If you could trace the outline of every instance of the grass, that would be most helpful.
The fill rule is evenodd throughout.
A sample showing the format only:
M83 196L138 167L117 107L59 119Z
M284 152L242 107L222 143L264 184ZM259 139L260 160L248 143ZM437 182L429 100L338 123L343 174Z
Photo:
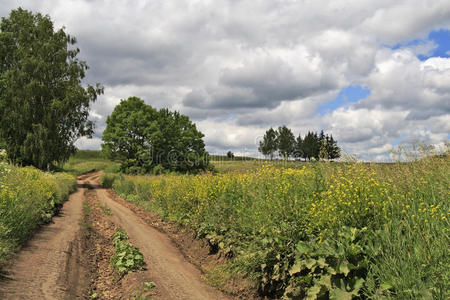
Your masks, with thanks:
M449 231L450 162L448 157L429 156L406 163L381 164L369 163L331 163L267 162L262 166L261 161L225 161L215 164L219 174L144 176L112 176L107 183L126 199L158 213L165 219L194 228L199 237L207 239L213 247L229 258L227 265L216 274L208 275L217 286L230 278L230 274L237 273L251 279L261 294L271 297L300 298L310 297L345 298L359 297L378 299L421 299L425 298L448 299L450 290Z

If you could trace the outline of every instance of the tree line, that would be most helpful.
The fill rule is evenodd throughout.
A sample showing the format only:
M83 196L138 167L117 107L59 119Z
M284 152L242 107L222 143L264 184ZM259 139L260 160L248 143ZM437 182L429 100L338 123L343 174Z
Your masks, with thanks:
M299 134L296 139L291 129L285 126L280 126L277 131L272 128L268 129L265 133L262 141L260 141L258 151L272 160L276 154L284 159L294 158L297 159L311 160L313 158L317 160L332 160L340 157L340 149L337 145L337 142L332 135L324 134L323 130L319 133L310 131L303 137Z

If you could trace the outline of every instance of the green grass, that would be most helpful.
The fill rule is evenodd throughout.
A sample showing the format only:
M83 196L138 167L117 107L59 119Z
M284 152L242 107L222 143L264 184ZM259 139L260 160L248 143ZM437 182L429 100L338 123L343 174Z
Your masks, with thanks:
M266 166L262 167L260 161L224 161L216 164L217 175L118 176L109 178L109 184L123 197L161 215L164 219L192 227L201 238L207 239L213 248L230 258L226 266L217 274L207 275L219 284L235 272L252 280L261 294L271 297L319 297L340 299L356 297L379 299L448 299L450 291L449 229L450 161L448 156L440 157L433 156L407 163L380 164L372 163L340 163L264 162Z

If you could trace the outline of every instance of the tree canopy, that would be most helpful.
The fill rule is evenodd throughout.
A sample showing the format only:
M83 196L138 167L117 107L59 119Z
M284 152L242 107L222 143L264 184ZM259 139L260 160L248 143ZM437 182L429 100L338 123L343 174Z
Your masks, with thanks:
M90 102L95 101L97 96L104 91L99 85L83 87L80 80L85 77L85 72L88 68L87 63L76 58L80 50L74 47L76 39L65 33L63 28L55 31L51 19L38 13L36 14L20 8L12 11L8 17L1 20L0 28L0 139L12 161L24 165L33 165L41 169L48 168L56 162L64 161L76 150L74 143L80 136L90 136L93 132L93 123L88 120Z
M107 157L120 161L122 170L129 173L147 173L161 168L175 171L188 172L203 170L208 166L208 157L203 140L203 135L190 120L187 116L165 109L157 110L146 104L139 97L130 97L126 100L121 100L120 104L116 106L112 114L108 117L106 122L107 126L103 134L103 143L102 148Z
M293 153L295 149L295 137L291 130L285 126L281 126L283 127L279 127L276 142L277 147L280 156L284 158L286 158L290 157Z
M262 141L260 141L258 150L264 155L269 156L272 160L274 155L278 148L277 143L277 131L272 128L268 129L270 130L267 130L264 136Z

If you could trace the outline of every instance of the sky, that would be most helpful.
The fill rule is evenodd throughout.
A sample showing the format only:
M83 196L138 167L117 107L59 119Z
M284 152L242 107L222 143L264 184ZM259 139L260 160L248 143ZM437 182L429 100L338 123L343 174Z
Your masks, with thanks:
M99 149L106 118L121 100L136 95L155 108L167 107L189 116L203 133L207 149L212 154L223 154L230 150L238 155L257 155L258 143L268 128L285 125L292 129L295 135L322 130L334 137L344 152L365 160L388 161L395 146L420 142L438 146L449 140L450 126L450 0L377 0L336 0L332 1L312 0L190 1L174 0L132 1L104 0L24 1L0 0L0 16L7 17L11 9L19 7L49 15L57 29L64 26L66 32L77 38L81 58L91 66L83 83L104 84L105 92L92 106L90 117L97 124L94 138L76 141L80 149Z

